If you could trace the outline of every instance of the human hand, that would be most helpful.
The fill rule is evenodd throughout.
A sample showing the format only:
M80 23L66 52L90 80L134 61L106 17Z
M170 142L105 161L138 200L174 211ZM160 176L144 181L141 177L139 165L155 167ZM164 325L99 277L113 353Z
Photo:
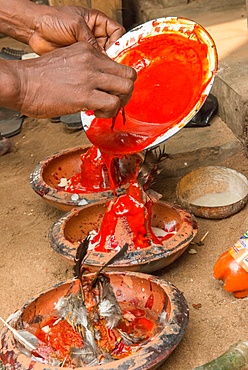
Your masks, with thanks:
M122 26L108 17L103 13L94 9L88 9L77 6L67 6L57 7L39 6L39 14L34 23L34 31L30 36L28 42L33 51L40 55L41 55L57 48L68 46L78 41L85 41L102 51L106 50L117 40L124 34L125 30Z
M94 110L96 117L109 118L115 116L120 108L126 104L130 98L132 93L136 76L135 70L125 65L117 63L88 43L84 42L78 42L73 45L52 51L38 58L13 62L8 64L8 68L13 68L12 74L18 79L15 83L15 89L11 89L14 93L5 106L18 110L25 115L39 118L59 116L78 112L84 110Z

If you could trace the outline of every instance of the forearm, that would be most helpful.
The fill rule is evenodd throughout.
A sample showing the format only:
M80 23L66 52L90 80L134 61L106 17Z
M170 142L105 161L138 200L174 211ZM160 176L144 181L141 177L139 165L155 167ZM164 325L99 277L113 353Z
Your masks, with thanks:
M15 39L27 44L31 36L34 31L35 19L44 6L36 4L30 0L0 0L0 32Z
M17 73L16 74L17 66L16 61L12 61L0 59L0 87L1 85L0 94L0 107L13 108L11 109L19 110L20 106L20 82Z

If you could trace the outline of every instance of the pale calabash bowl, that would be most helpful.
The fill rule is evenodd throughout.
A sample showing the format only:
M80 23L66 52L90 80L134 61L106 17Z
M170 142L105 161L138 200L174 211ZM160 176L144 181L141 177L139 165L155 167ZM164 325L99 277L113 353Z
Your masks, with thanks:
M197 223L193 215L179 207L160 201L153 206L152 215L152 227L163 228L165 224L176 221L177 232L167 240L163 241L162 245L154 245L148 248L133 250L127 252L125 256L108 267L107 270L116 271L135 271L149 273L156 271L167 266L181 256L195 236L197 232ZM74 209L67 213L54 223L49 232L49 236L51 247L71 264L74 264L74 260L80 241L84 240L90 231L100 228L102 220L107 208L107 204L103 202L98 203L79 209ZM88 270L92 272L98 270L109 260L113 253L107 252L100 252L90 251L84 263ZM126 242L124 239L122 245Z
M119 369L132 370L148 370L155 369L163 362L167 359L183 338L188 322L188 305L182 293L174 286L170 283L156 277L140 273L128 272L109 272L108 275L116 297L119 302L132 302L134 298L140 308L145 308L148 300L151 295L153 296L153 304L151 310L154 315L155 320L159 318L163 320L160 331L152 337L135 353L125 358L106 363L98 366L77 367L78 370L88 369L89 370L115 370ZM71 280L60 284L42 293L27 303L19 310L9 317L8 324L17 329L32 327L35 331L42 319L51 316L55 305L61 297L65 296L69 292L71 287L78 281ZM36 370L59 370L61 367L46 365L36 362L26 355L20 352L15 339L11 331L6 327L2 330L1 339L0 359L7 370L14 370L12 369L25 370L29 369ZM62 367L66 370L72 370L72 367Z
M246 205L248 198L248 179L242 174L233 169L221 166L207 166L205 167L201 167L186 174L178 183L176 189L176 193L179 204L187 210L197 216L210 219L220 219L228 217L238 212ZM200 198L203 200L199 203Z
M205 80L201 82L203 87L202 89L200 98L195 103L192 109L188 112L185 108L185 113L178 123L166 128L159 136L154 138L153 142L147 146L139 147L140 151L146 149L156 146L171 137L184 127L196 114L200 110L211 90L218 67L218 57L215 43L211 36L205 28L190 19L179 17L163 17L161 18L153 19L132 29L126 33L112 45L107 51L108 56L118 62L121 62L123 52L139 44L142 39L163 34L179 34L186 39L190 37L198 41L207 48L207 52L205 72ZM86 134L92 123L95 118L94 111L82 111L81 116L82 124ZM133 120L141 126L148 125L156 125L156 122L142 122L137 118ZM149 85L146 86L147 94L149 94ZM190 65L191 60L187 61ZM139 68L138 60L136 62Z
M88 150L92 145L87 146L79 146L62 150L45 159L38 164L30 176L30 182L33 190L48 204L65 212L67 212L73 208L78 207L82 207L102 200L106 201L113 198L113 191L109 189L100 192L78 193L72 193L65 191L62 187L59 188L59 184L62 178L68 179L81 172L81 161L80 156ZM123 164L127 171L127 176L130 171L134 170L137 163L137 156L125 156ZM116 191L117 196L121 194L125 191L127 185L124 185L117 188Z

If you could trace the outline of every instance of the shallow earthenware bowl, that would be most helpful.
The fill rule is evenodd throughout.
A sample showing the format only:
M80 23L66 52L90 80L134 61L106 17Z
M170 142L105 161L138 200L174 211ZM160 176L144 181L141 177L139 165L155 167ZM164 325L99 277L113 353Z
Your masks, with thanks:
M94 203L101 200L107 200L113 197L113 192L109 189L105 191L86 193L70 193L58 187L58 186L62 177L68 179L81 172L80 166L81 162L80 156L88 150L91 146L89 146L81 146L70 148L60 151L40 162L35 168L30 177L30 182L33 190L45 200L48 204L65 212L67 212L73 208L78 207L82 207L85 205ZM131 156L126 156L123 160L123 165L127 170L135 168L137 162L137 157ZM116 194L119 195L123 193L125 189L125 185L116 189Z
M101 370L115 370L119 369L134 370L145 370L156 369L171 353L177 346L183 338L188 322L188 308L187 303L183 295L176 287L162 279L153 276L140 273L128 272L109 272L108 275L116 297L119 302L132 302L135 298L135 301L141 309L145 309L147 301L151 302L151 296L153 299L153 304L151 308L155 320L159 319L162 324L160 330L152 337L135 353L125 358L106 363L99 366L78 367L77 369ZM60 284L42 293L27 303L19 310L9 317L8 324L17 329L26 328L35 331L41 321L51 315L55 305L59 299L67 294L73 286L78 286L78 280L71 280ZM25 370L29 369L38 370L59 370L58 366L49 366L36 362L26 355L20 352L12 333L8 328L3 328L1 335L1 342L0 357L7 370L14 370L12 369ZM62 367L66 370L73 369L70 367Z
M149 273L160 269L170 264L178 258L187 248L190 242L195 236L197 232L197 224L193 215L184 210L179 207L170 205L164 202L160 201L154 205L152 212L152 227L163 228L165 223L176 221L177 233L164 241L162 245L154 245L151 247L127 252L123 258L115 262L106 269L113 271L136 271ZM79 209L74 209L67 213L54 223L49 233L49 237L52 248L69 262L73 264L79 244L88 234L92 229L99 229L104 215L106 211L107 203L101 202ZM95 271L102 267L110 258L114 254L109 252L97 252L91 251L83 264L91 271Z
M185 175L178 183L176 189L176 193L178 201L183 207L197 216L212 219L220 219L228 217L236 213L244 207L248 199L248 180L244 175L232 169L221 166L207 166L205 167L201 167Z

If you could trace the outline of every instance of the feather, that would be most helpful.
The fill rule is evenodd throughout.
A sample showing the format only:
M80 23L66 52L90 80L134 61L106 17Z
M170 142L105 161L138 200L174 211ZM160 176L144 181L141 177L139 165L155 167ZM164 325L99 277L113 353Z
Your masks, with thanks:
M39 345L39 343L38 338L29 332L25 330L17 330L12 327L0 317L0 319L5 326L12 332L16 340L24 346L28 351L32 352L32 351L37 349Z
M162 198L162 195L158 193L152 189L147 189L146 194L149 199L153 204L157 202L158 202L158 200Z
M111 286L109 278L103 274L101 274L98 278L97 284L98 284L100 296L99 299L100 302L98 307L100 316L104 317L106 319L108 328L112 329L117 326L117 325L122 318L123 317L121 308L120 307L113 290L112 286Z
M100 315L107 320L107 327L112 328L116 326L122 317L122 312L114 293L112 287L109 282L109 278L101 273L103 269L112 264L117 260L121 258L127 252L129 244L125 243L123 247L99 269L96 275L91 284L91 288L94 288L96 284L98 284L100 295L99 300L100 302L98 307Z
M83 348L71 347L70 352L70 356L73 366L78 367L83 367L86 365L98 365L98 360L93 351L91 347L85 343Z
M60 316L64 319L74 328L81 325L84 327L88 326L87 325L88 319L88 314L83 302L82 298L77 295L79 294L70 294L70 295L63 297L60 298L55 307L57 310Z
M129 334L128 333L121 330L122 329L117 328L117 330L121 336L125 344L129 346L132 345L136 344L140 342L145 338L143 337L136 337L135 335Z
M117 260L124 256L128 249L128 243L125 243L123 247L108 261L99 269L95 277L92 282L92 286L93 288L96 284L98 278L100 274L103 270L103 269L112 264Z
M92 353L94 352L96 356L98 351L94 336L94 330L91 324L89 315L84 303L81 292L80 290L77 294L70 294L66 296L60 298L55 307L61 317L67 321L81 336L84 342L90 346Z
M100 272L105 268L110 265L114 263L117 260L123 257L126 252L127 252L128 248L128 243L125 243L123 247L108 261L106 262L104 266L103 265L99 271Z
M141 165L138 173L137 180L138 184L143 187L145 191L151 186L153 182L156 177L161 171L160 165L164 160L168 158L172 158L170 155L165 152L165 147L164 145L162 149L160 146L156 146L152 148L145 151L143 163Z
M76 256L74 260L75 263L74 268L74 274L81 282L81 267L82 263L85 258L87 254L89 243L90 238L88 235L81 244L80 242L79 248L78 246Z

